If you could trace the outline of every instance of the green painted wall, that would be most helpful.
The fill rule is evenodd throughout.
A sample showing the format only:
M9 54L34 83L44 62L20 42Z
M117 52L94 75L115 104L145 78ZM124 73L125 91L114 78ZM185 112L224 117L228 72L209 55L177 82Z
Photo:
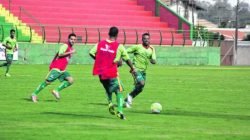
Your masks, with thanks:
M176 65L220 65L220 48L216 47L159 47L156 49L157 55L157 60L159 64Z
M157 60L158 64L175 65L220 65L220 48L216 47L208 47L204 48L198 47L163 47L161 46L157 47L156 45L155 49L156 47ZM37 44L23 43L19 43L19 61L18 61L14 63L25 64L49 64L51 60L52 60L60 45L58 44ZM90 49L94 45L75 45L75 48L77 52L72 58L71 63L78 64L92 64L93 60L89 57L88 53Z

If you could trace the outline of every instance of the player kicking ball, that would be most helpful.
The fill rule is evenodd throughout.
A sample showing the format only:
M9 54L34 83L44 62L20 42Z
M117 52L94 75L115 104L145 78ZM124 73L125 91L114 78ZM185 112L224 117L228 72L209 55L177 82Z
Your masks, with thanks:
M119 62L121 59L125 60L125 61L131 69L132 74L135 71L131 61L130 62L129 57L124 47L117 42L116 40L118 35L118 31L119 31L117 27L111 27L109 31L109 39L103 40L90 50L90 55L95 61L93 69L93 75L95 75L99 76L99 79L105 89L108 100L108 106L109 112L113 115L117 115L120 119L124 120L126 119L123 113L123 97L122 93L123 89L121 82L118 76L118 66ZM115 110L114 105L112 102L112 93L116 93L117 107L117 113Z
M74 33L70 33L68 37L68 41L67 44L63 44L60 48L58 52L55 56L50 65L49 70L50 70L44 82L41 83L35 90L32 94L31 96L31 100L35 103L37 102L37 97L40 91L42 90L48 85L57 79L61 82L63 82L57 88L52 91L52 93L55 97L56 99L60 99L60 95L59 92L63 89L68 87L73 84L73 79L70 75L69 72L66 71L66 68L70 59L75 52L75 50L73 47L74 44L76 40L76 36Z
M137 45L130 47L125 51L128 51L126 52L134 55L133 62L134 67L135 65L136 71L136 72L134 76L135 86L133 90L128 94L126 99L125 100L125 107L130 108L131 108L132 103L133 99L137 96L142 92L145 85L146 79L146 73L147 67L149 63L156 64L156 56L154 47L150 46L150 34L148 33L144 33L142 36L142 43L141 45Z

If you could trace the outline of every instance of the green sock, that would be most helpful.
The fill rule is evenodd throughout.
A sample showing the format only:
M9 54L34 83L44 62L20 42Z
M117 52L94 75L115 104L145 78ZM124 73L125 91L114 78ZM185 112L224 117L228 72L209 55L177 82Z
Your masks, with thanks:
M123 97L122 93L118 92L116 95L117 101L117 108L118 112L123 113Z
M48 85L45 81L41 83L35 90L35 91L31 94L35 96L39 94L38 93Z
M62 84L58 86L55 90L59 92L60 91L65 88L66 88L71 85L68 81L64 81L61 83Z
M9 71L10 65L12 64L7 64L6 73L10 72Z

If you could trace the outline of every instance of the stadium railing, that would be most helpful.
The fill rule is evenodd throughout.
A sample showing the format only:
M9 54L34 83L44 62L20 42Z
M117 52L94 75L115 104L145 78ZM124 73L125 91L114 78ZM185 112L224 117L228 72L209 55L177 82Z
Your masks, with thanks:
M35 25L20 25L0 24L0 38L1 42L6 36L9 36L9 29L13 28L17 30L17 40L20 42L24 42L47 43L61 43L66 41L69 33L76 33L77 37L77 43L89 44L93 44L98 42L103 39L107 38L109 27L95 27L73 26L63 26L41 25L43 24ZM157 45L180 46L199 46L203 47L208 46L214 46L214 41L220 42L221 39L220 37L214 37L217 35L205 30L194 30L194 35L193 40L190 40L189 35L190 31L184 30L166 30L142 29L136 28L138 29L128 28L120 28L119 36L118 41L123 44L136 44L141 43L141 35L146 32L151 35L151 44ZM36 40L34 33L35 34L41 37L39 40ZM218 47L221 43L217 43ZM24 28L26 30L20 30ZM21 26L26 26L25 28Z

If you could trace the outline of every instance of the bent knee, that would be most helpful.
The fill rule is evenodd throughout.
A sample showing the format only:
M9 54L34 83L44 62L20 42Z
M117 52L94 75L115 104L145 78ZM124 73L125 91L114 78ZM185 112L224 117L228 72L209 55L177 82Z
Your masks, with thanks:
M145 82L143 81L142 81L138 83L139 86L143 88L145 86Z

